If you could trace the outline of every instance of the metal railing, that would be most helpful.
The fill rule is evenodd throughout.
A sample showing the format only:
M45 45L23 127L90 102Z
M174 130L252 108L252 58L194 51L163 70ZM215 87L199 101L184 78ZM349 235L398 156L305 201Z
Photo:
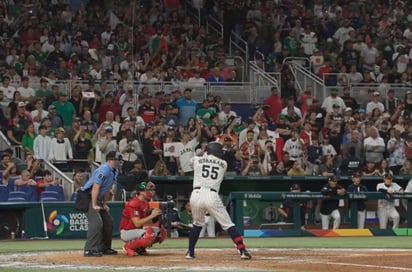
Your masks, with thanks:
M224 32L223 25L219 20L214 17L210 15L206 18L206 30L209 35L211 32L218 36L220 36L223 40Z
M255 90L255 103L262 103L264 99L270 95L270 89L275 86L281 91L281 73L271 73L265 72L263 67L259 66L256 61L249 61L249 79L253 85L253 89Z
M238 55L242 57L242 58L246 60L246 63L248 63L249 57L249 48L247 42L241 37L233 31L232 31L230 36L229 45L229 54L232 55Z
M312 95L316 97L321 101L325 98L327 94L324 81L315 74L311 72L311 61L307 58L296 58L292 57L290 58L286 58L283 63L284 65L288 65L288 67L291 71L295 79L295 86L299 93L309 89L312 91Z
M8 139L6 135L4 135L4 133L0 131L0 150L11 149L13 150L13 153L15 157L21 160L25 160L25 153L26 153L22 145L12 145L10 141Z
M52 174L52 178L56 181L62 186L64 193L65 200L70 200L71 197L74 191L74 184L73 180L64 173L50 162L48 161L43 161L44 168L45 170L49 170Z

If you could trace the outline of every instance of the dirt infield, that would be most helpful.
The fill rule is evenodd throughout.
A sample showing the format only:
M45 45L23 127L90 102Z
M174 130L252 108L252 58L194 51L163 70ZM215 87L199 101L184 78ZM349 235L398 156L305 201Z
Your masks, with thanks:
M52 252L36 254L3 255L1 259L2 265L9 263L16 265L23 263L25 267L49 268L82 269L109 270L113 269L120 270L152 270L199 271L211 271L313 271L341 272L354 271L371 272L412 271L412 250L352 249L250 249L253 256L252 260L241 260L235 249L198 249L196 253L196 259L188 260L184 258L185 250L161 250L151 249L148 256L127 257L123 251L118 256L105 256L98 258L86 258L82 256L82 252Z

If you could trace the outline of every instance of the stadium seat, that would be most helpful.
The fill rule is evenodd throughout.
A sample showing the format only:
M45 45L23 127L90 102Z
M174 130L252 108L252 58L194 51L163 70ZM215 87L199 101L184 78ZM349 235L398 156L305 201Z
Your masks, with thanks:
M26 200L26 193L22 191L10 191L8 197L8 202L25 202Z
M49 191L56 192L58 195L57 199L59 200L57 201L64 201L64 195L63 188L61 186L55 185L50 185L45 188L45 191Z
M10 177L8 181L8 188L9 192L16 191L15 185L15 181L21 178L19 177L21 176L12 176L14 177Z
M28 185L24 185L22 186L18 186L16 187L16 191L21 191L26 193L26 201L33 202L37 202L38 200L37 187L35 186Z
M43 191L40 196L40 200L44 202L52 202L59 201L58 197L58 193L54 191Z
M70 201L76 201L77 199L77 192L73 192L71 196Z
M0 185L0 202L7 202L8 198L8 187L3 185Z

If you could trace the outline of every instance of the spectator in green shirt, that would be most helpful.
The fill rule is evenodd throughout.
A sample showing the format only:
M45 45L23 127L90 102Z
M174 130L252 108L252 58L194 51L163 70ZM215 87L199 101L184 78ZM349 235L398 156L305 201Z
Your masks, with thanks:
M27 128L26 127L25 133L22 138L22 145L26 152L29 153L33 154L34 150L33 148L34 140L35 139L37 135L34 130L34 126L33 123L30 123Z
M213 107L209 107L209 101L208 99L204 99L202 103L202 104L201 108L198 109L196 114L197 114L198 117L202 119L204 124L209 126L211 122L210 118L215 112L216 114L216 109Z
M68 101L67 100L67 94L63 93L59 93L59 100L54 102L53 103L53 104L56 108L56 113L62 117L64 126L66 127L71 126L73 118L76 116L76 111L72 103Z
M45 105L46 97L50 95L51 94L51 90L48 87L48 83L47 79L43 78L41 78L40 81L40 87L35 93L35 97L41 99L43 103L43 105Z

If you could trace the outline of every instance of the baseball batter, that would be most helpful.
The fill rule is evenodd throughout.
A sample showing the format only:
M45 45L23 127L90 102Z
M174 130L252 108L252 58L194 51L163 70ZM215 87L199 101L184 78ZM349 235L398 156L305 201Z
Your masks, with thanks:
M389 217L393 222L393 229L398 228L399 226L400 215L396 209L397 204L394 199L379 199L378 202L378 212L377 210L379 221L380 229L386 229ZM377 185L377 191L385 193L389 196L393 193L397 192L402 193L404 192L401 186L393 182L393 176L388 173L384 175L384 182Z
M242 259L251 259L251 255L246 249L243 239L231 219L218 193L227 168L227 162L221 159L223 155L222 145L217 142L212 142L207 145L205 154L200 157L196 156L192 158L193 163L194 173L193 190L190 199L190 204L192 209L193 227L190 232L188 250L186 254L186 259L191 259L195 258L195 246L199 237L202 227L205 223L205 215L207 211L221 226L223 230L227 230L238 250Z
M161 215L161 209L149 209L149 202L154 196L155 185L151 182L142 182L137 185L137 190L134 197L127 204L122 212L122 216L120 224L120 238L127 243L125 243L124 248L128 256L147 255L146 248L157 242L161 243L166 238L167 234L165 228L157 222L153 223L154 219Z

